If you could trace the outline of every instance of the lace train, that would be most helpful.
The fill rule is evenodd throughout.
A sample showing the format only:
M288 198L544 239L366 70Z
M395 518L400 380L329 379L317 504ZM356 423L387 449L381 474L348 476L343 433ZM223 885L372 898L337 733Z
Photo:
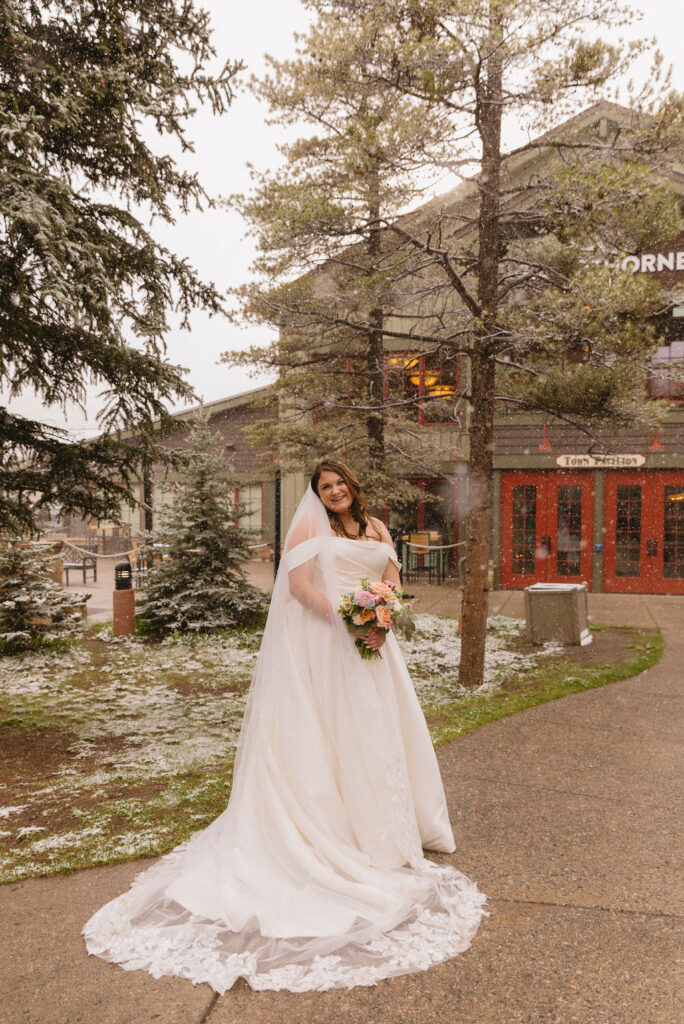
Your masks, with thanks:
M143 919L134 919L137 888L149 889L152 873L165 874L183 850L179 849L161 860L160 864L138 876L130 891L105 906L91 918L84 933L89 952L129 970L145 969L155 977L172 975L208 985L221 995L242 976L254 990L320 991L373 985L387 977L421 971L468 949L483 917L485 897L471 880L455 869L425 860L419 868L397 870L415 878L421 874L428 883L428 893L421 903L412 905L408 916L388 932L362 920L341 936L274 938L261 935L256 924L237 933L229 931L218 922L200 918L162 896L156 906L146 901Z

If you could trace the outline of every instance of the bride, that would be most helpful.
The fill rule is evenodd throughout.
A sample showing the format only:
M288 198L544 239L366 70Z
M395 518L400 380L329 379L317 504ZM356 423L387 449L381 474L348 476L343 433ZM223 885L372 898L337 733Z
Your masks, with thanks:
M362 576L399 583L398 562L386 527L369 514L354 473L341 461L328 459L318 465L288 531L239 740L232 793L227 808L212 824L138 876L129 890L98 910L83 928L88 952L128 969L146 969L156 977L175 974L223 993L241 976L255 989L319 990L374 984L382 978L423 970L468 948L480 924L485 898L471 880L453 868L426 860L422 849L452 853L455 848L443 787L428 730L394 635L376 628L366 640L382 657L362 660L337 610L341 593L357 588Z

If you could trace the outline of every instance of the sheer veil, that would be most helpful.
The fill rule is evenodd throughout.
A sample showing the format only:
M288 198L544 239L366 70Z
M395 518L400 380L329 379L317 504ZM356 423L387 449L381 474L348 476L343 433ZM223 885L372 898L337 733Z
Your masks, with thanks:
M250 689L238 742L234 773L233 794L236 793L244 763L250 749L259 750L259 744L255 742L257 732L264 724L264 718L278 701L283 668L283 651L287 648L286 640L288 633L288 604L295 599L290 588L290 572L299 568L308 571L311 583L327 599L334 612L336 602L335 571L331 528L325 506L309 484L295 512L285 538L283 553L274 584L263 638ZM345 632L340 619L331 623L341 636Z

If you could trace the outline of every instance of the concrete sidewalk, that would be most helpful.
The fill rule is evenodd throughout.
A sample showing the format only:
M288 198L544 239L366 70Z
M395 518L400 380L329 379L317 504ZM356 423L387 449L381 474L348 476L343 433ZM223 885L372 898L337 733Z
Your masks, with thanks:
M490 914L466 954L419 974L391 979L373 987L314 994L254 993L242 981L219 999L207 987L123 970L87 956L79 934L83 923L97 907L123 890L148 862L137 862L0 887L0 919L4 924L0 962L0 1024L297 1024L633 1024L674 1024L682 1018L682 1006L677 1006L673 966L682 910L682 889L676 874L675 807L680 806L681 684L684 659L684 598L591 596L592 618L614 624L661 625L668 644L662 661L640 677L550 703L488 725L437 751L459 846L455 854L438 858L469 873L489 896ZM492 594L492 611L519 612L519 594ZM442 612L448 596L427 593L420 602Z

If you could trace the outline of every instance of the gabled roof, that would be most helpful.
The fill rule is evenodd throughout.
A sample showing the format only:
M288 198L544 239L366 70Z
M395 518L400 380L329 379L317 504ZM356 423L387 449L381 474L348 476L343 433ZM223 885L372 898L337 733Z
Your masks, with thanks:
M265 397L271 389L271 385L265 385L260 387L241 392L230 396L190 407L171 414L174 419L185 420L191 419L199 412L200 408L209 411L212 416L227 410L236 408L249 403L261 397Z
M633 111L622 105L605 100L597 102L524 144L502 155L502 174L523 174L526 168L532 169L541 159L545 159L544 150L550 151L564 142L571 144L576 142L578 134L597 126L601 132L601 122L607 122L605 149L610 152L612 134L608 130L611 124L617 127L631 116ZM428 219L431 213L437 214L466 207L477 200L478 173L466 179L450 190L432 199L411 211L397 218L397 223ZM684 166L668 171L667 175L678 192L684 193ZM467 226L459 230L454 231L453 235L473 231L472 226Z

